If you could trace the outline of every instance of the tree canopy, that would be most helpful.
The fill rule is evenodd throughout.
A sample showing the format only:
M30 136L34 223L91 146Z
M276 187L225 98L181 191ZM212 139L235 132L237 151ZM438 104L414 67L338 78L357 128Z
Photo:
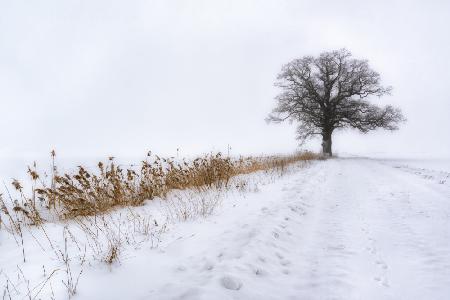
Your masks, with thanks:
M325 154L332 155L331 146L331 136L336 129L349 128L354 128L364 133L379 128L390 130L397 130L399 122L405 120L400 109L389 105L382 107L377 106L369 102L371 96L380 97L391 93L391 86L383 87L380 82L380 75L369 67L368 61L352 58L352 54L346 49L320 53L319 57L307 56L295 59L283 66L277 78L276 85L282 90L276 98L277 103L267 120L274 122L281 122L287 120L298 122L298 139L302 142L315 135L321 135L323 140L322 146Z

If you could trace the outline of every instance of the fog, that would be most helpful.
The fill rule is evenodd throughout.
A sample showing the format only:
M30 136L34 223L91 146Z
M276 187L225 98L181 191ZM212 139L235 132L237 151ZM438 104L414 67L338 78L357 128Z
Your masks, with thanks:
M64 157L99 157L111 155L122 157L143 157L148 150L165 155L189 155L213 151L227 151L228 144L234 154L286 153L297 149L294 124L269 125L263 120L274 106L277 89L273 84L282 65L294 58L346 47L358 58L367 58L372 67L381 74L383 84L393 86L393 96L371 99L381 104L391 104L401 107L408 121L396 132L379 131L365 135L350 130L334 134L334 152L368 155L381 154L389 156L416 155L439 157L450 155L450 133L448 84L450 76L450 1L306 1L47 1L0 1L0 157L4 166L14 160L26 161L47 156L51 148ZM314 140L306 145L307 149L318 150L320 141Z

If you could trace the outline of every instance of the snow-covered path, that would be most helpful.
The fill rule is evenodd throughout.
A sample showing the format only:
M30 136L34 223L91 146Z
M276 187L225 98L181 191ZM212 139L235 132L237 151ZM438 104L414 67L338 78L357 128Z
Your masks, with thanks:
M260 192L251 194L245 198L227 199L220 213L205 220L182 224L169 233L158 250L141 249L135 256L123 261L119 268L101 272L87 272L82 279L78 297L82 299L99 299L107 296L111 299L450 299L450 190L448 181L438 182L380 161L367 159L349 158L318 162L273 184L262 187Z

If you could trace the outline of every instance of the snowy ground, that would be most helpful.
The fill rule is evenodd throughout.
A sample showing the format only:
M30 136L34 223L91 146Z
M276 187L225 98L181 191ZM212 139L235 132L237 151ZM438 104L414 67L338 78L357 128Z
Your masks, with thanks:
M315 162L309 167L299 169L283 178L253 187L251 192L222 194L221 205L212 216L184 222L175 222L159 237L158 248L148 241L123 252L120 262L109 267L94 261L85 266L75 299L450 299L450 170L448 162L437 163L361 158L342 158ZM0 269L11 274L20 260L20 251L4 233L0 233ZM30 262L20 264L23 268L40 269L44 263L38 261L39 254L30 254ZM55 299L65 298L64 289L54 287ZM158 210L162 206L150 205L142 210Z

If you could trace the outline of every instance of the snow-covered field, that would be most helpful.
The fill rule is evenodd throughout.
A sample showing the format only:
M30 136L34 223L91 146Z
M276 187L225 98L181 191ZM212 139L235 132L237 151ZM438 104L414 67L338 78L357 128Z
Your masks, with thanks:
M340 158L314 162L303 168L294 168L292 172L280 178L262 174L247 175L247 186L230 191L203 195L203 200L220 203L211 215L201 213L196 204L195 195L183 194L172 201L154 201L143 207L115 212L111 217L115 230L122 245L118 262L108 265L88 250L82 268L79 255L84 252L82 244L90 239L77 229L77 224L69 223L68 227L74 238L66 231L68 251L64 249L63 224L49 224L45 226L49 240L37 229L25 233L25 250L27 262L23 263L22 249L5 230L0 230L0 292L7 300L21 292L20 299L26 298L27 291L38 299L67 299L67 289L61 280L67 282L67 264L57 257L63 254L70 258L70 271L75 281L82 269L74 299L450 299L450 161L395 160L360 158ZM184 220L181 213L187 206L189 211L199 210ZM129 221L132 214L138 214L137 220Z

